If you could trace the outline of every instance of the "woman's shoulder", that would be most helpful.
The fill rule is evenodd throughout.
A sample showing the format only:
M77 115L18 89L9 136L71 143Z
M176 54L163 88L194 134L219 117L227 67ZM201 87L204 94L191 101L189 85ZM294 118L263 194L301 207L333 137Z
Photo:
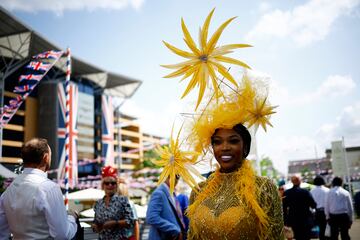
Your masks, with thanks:
M95 211L100 208L101 208L101 207L104 203L104 199L102 198L100 199L99 199L95 202L94 207L93 207Z
M260 176L256 176L256 178L255 182L257 186L257 188L261 190L262 191L266 191L264 192L271 191L277 191L277 189L276 185L273 180L267 177Z
M196 197L207 185L209 179L206 179L206 180L199 183L198 184L198 188L199 186L198 190L195 191L194 188L191 192L190 197L190 204L193 203Z
M129 202L129 201L128 197L121 195L115 194L113 197L113 198L115 201L124 202Z

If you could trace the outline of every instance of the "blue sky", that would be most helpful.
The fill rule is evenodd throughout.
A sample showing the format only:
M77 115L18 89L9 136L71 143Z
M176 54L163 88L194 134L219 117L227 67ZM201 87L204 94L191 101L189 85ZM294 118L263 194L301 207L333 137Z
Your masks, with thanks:
M164 47L161 41L165 40L180 48L186 49L182 39L180 20L183 17L192 35L196 37L199 28L212 8L216 8L210 28L210 33L229 17L238 16L225 30L218 44L241 43L253 44L254 48L237 50L232 56L243 60L253 68L255 75L266 78L269 83L272 104L279 105L278 112L271 120L274 126L265 133L260 129L257 134L258 152L260 156L269 156L281 171L286 172L287 162L293 160L319 157L324 156L324 149L330 147L331 141L338 140L344 135L346 146L360 146L360 136L360 0L254 1L222 0L216 1L194 0L127 0L90 1L86 0L59 1L51 0L0 0L0 4L29 26L58 46L65 48L69 46L75 56L108 70L144 81L137 93L123 107L123 111L138 117L144 131L163 136L169 136L173 122L181 122L180 112L188 111L188 105L193 105L195 95L179 100L186 84L179 84L177 79L161 78L169 72L158 65L176 63L181 60ZM239 74L241 70L234 68L233 74Z

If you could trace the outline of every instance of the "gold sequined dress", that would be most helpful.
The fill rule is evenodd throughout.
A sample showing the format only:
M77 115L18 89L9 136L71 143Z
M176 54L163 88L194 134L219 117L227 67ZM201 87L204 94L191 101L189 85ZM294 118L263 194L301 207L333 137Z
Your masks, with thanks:
M188 237L191 240L205 239L209 240L214 239L259 239L258 234L257 219L253 211L244 204L243 199L239 199L235 192L235 184L239 176L234 173L218 173L219 181L220 184L214 194L208 196L198 205L190 219L190 227ZM283 220L281 203L276 186L267 178L256 176L255 180L256 188L256 197L260 206L269 217L268 237L265 239L283 239ZM192 192L190 200L190 205L196 200L197 194ZM211 177L208 180L200 184L201 191L205 189ZM196 234L194 234L194 228L198 229Z

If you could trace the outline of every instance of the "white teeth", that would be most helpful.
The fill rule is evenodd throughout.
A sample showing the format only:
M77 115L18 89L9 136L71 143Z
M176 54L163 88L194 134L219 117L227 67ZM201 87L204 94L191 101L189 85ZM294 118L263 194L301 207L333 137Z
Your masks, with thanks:
M229 156L221 156L221 159L224 161L228 161L233 157Z

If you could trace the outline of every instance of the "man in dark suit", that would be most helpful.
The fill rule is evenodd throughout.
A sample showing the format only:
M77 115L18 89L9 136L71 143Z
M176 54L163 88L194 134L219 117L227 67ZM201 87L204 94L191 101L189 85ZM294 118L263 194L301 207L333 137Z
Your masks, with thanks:
M185 229L182 218L183 219L180 206L174 194L170 194L169 185L169 177L165 182L156 188L152 195L149 203L147 212L146 217L146 222L150 225L149 240L181 240L185 239L186 235Z
M290 178L294 186L292 188L285 191L284 196L283 202L284 218L285 226L289 226L293 229L295 240L309 240L311 236L311 229L314 223L314 219L312 214L309 208L316 209L316 203L308 190L300 188L301 179L297 175Z

